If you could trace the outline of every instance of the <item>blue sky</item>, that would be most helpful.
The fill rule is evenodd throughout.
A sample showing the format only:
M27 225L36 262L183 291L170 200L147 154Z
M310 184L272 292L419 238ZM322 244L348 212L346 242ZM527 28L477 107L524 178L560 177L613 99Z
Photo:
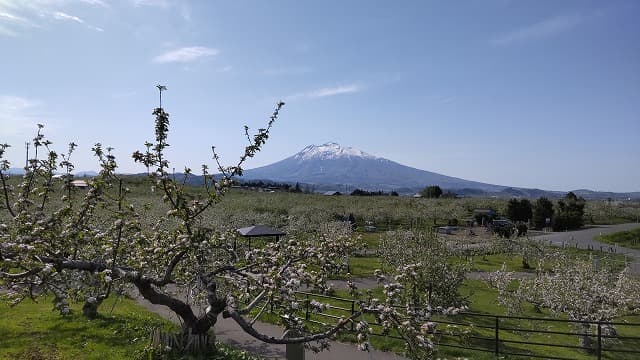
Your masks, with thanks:
M33 137L36 123L42 123L59 151L71 140L81 145L74 157L78 171L97 168L88 150L96 141L115 148L123 172L143 171L129 156L154 136L151 112L158 102L156 83L167 85L162 104L171 115L170 157L176 169L212 164L209 147L214 144L228 165L237 159L244 144L243 125L262 127L279 99L287 103L263 152L246 165L250 168L268 164L294 154L308 145L333 141L414 167L467 179L504 185L563 190L583 188L614 191L640 191L640 3L636 1L522 1L496 0L454 1L328 1L0 0L0 142L14 145L8 157L22 167L25 141Z

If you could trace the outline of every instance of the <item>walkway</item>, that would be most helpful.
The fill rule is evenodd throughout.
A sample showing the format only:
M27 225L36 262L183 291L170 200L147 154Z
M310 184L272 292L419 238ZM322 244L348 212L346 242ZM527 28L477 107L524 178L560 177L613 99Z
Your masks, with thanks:
M236 322L231 319L224 319L220 315L214 329L215 333L218 340L261 357L269 359L285 359L285 345L268 344L258 340L245 333ZM337 359L360 360L402 360L406 358L391 353L374 350L369 352L365 352L358 350L355 344L343 343L336 341L331 341L331 348L317 354L309 350L305 350L305 358L309 360L333 360ZM137 298L138 303L153 312L176 323L180 323L174 312L166 307L152 304L141 298ZM280 337L283 329L275 325L260 322L256 322L255 327L264 334Z
M623 231L627 231L640 227L640 223L626 223L628 224L594 226L590 228L578 230L562 232L544 233L536 234L535 238L543 239L549 241L556 246L561 246L565 245L572 246L577 246L582 249L590 247L596 250L610 251L610 249L618 254L627 255L630 259L629 266L632 273L637 275L640 274L640 250L621 247L599 242L596 239L597 236Z

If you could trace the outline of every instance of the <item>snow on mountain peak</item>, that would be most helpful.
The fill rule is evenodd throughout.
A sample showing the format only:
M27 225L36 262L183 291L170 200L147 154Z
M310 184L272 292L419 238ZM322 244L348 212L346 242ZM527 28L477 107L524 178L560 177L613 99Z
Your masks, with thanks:
M332 142L330 142L320 145L312 145L308 146L294 156L294 158L300 160L319 159L324 160L344 158L357 157L371 159L377 159L377 157L354 148L350 147L343 147L336 143Z

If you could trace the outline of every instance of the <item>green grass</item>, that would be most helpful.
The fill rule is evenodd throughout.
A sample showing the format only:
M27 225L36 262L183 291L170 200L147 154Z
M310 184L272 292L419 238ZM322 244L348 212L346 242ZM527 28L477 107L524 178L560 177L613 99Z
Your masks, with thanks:
M119 301L112 315L103 315L93 320L89 320L81 315L80 305L74 305L72 315L63 317L53 309L49 298L40 298L37 303L27 300L13 308L3 303L0 306L0 328L3 334L0 338L0 359L103 359L107 356L112 359L130 359L136 354L140 354L148 342L149 333L153 328L160 327L171 329L174 325L143 309L130 300ZM108 311L113 302L109 299L104 302L102 312Z
M613 233L612 234L602 235L598 236L598 240L605 243L612 244L616 244L623 247L636 249L640 249L640 228L631 230Z
M536 261L530 261L530 268L524 268L522 262L522 257L518 255L504 254L493 254L491 255L477 255L471 257L471 271L491 272L501 269L502 265L505 264L507 271L522 272L531 272L535 271ZM450 262L454 264L462 264L468 261L466 257L451 257Z
M462 326L461 328L470 329L473 336L487 338L488 340L469 339L467 345L489 350L489 352L483 352L444 346L444 344L460 344L457 337L443 337L436 339L438 343L436 357L445 358L464 357L474 359L494 359L493 352L495 329L495 317L481 315L506 315L506 310L497 303L497 291L480 280L466 280L459 292L470 300L470 312L480 315L462 314L454 317L434 316L436 322L440 321L439 328L443 329L447 326L443 321L452 321L464 324L473 324L469 328ZM541 330L563 332L577 332L576 327L567 323L550 321L534 321L522 319L501 319L498 326L502 329L510 328L519 330L500 330L500 339L507 341L519 341L540 343L546 345L534 345L501 342L501 351L520 353L534 352L541 356L553 356L577 359L592 359L595 357L582 350L549 346L545 344L578 346L578 337L574 335L566 335L538 333L531 330ZM310 314L307 325L310 330L324 329L319 323L333 324L336 320L333 316L349 316L351 307L350 296L346 290L337 290L334 296L345 300L327 298L323 296L310 295L308 299L315 299L332 307L323 314ZM401 353L405 351L405 346L403 341L387 336L374 336L370 337L373 347L379 350ZM606 344L604 349L640 350L640 340L624 340L615 344ZM541 311L526 305L521 317L547 318L551 319L556 318L546 310ZM640 336L640 326L622 325L617 328L619 336ZM604 351L602 359L635 359L637 354L621 354ZM616 320L640 324L640 316L630 316ZM337 340L355 342L354 336L349 333L342 333ZM375 334L381 329L373 324L376 320L370 315L366 315L365 318L373 328ZM265 314L260 320L278 323L273 315ZM382 289L379 287L371 290L374 297L382 297ZM524 359L529 357L511 356L507 359ZM304 303L306 296L300 295L301 303ZM305 317L304 308L298 316Z
M363 242L368 250L374 250L378 249L380 241L380 237L381 235L380 233L368 232L357 232L357 235L361 236Z
M374 276L374 270L382 268L382 260L378 257L351 257L349 260L349 270L353 278L372 277Z
M114 309L113 313L109 314L114 298L107 299L100 309L102 314L98 318L90 320L82 316L79 304L72 304L73 313L69 316L63 317L57 312L52 310L51 298L39 298L37 303L27 300L12 308L4 303L0 303L0 360L24 359L29 360L60 360L71 359L75 360L106 359L147 359L144 350L149 343L150 330L160 327L167 331L178 331L178 326L150 312L128 299L120 299ZM212 355L207 359L255 359L245 353L217 343L218 355Z

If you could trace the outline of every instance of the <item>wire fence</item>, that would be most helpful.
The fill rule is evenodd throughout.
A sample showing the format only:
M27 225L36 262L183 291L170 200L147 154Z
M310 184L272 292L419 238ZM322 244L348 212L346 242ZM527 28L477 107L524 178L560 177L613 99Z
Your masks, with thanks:
M465 312L455 315L434 315L433 321L438 324L432 335L437 347L463 349L467 351L490 353L500 356L570 360L590 358L595 359L640 359L640 323L620 322L585 321L534 317L523 317ZM360 310L360 303L356 300L306 292L298 292L297 296L305 306L300 308L301 315L307 323L319 326L329 326L338 320L352 315ZM351 323L347 330L354 333L356 321L365 319L373 331L371 335L404 341L398 333L384 331L384 327L372 316L363 315ZM310 302L315 300L327 304L327 310L321 313L314 312Z

